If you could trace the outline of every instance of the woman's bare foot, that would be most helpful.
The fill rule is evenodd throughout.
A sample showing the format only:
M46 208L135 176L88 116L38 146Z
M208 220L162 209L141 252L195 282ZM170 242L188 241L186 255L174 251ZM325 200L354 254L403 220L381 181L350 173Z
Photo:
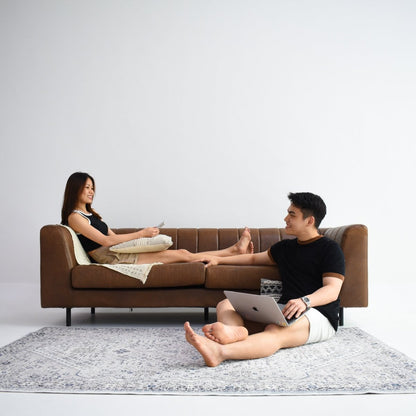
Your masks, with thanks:
M222 346L210 340L195 333L187 321L184 325L185 333L185 337L188 342L200 353L204 360L207 366L212 367L218 366L223 360L221 350Z
M240 341L245 340L248 336L248 331L245 327L241 326L233 326L225 325L221 322L214 322L216 323L205 325L202 330L207 338L218 343L223 345Z
M251 236L250 231L248 227L245 227L245 228L239 240L233 247L238 254L251 254L254 252L254 248L253 244L251 240Z

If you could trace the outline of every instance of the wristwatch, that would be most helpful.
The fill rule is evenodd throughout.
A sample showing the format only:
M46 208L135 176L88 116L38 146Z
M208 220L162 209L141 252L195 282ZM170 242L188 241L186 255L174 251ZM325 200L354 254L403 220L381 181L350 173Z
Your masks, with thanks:
M305 296L301 298L303 302L304 302L306 306L306 310L309 310L311 308L310 299L306 296Z

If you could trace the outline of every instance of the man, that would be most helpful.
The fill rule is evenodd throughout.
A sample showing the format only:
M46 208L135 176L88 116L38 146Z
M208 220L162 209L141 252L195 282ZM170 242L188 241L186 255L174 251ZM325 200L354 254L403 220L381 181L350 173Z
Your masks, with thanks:
M283 288L280 302L286 304L283 312L286 318L298 317L306 311L305 315L289 327L281 327L275 324L263 325L261 332L250 333L243 319L234 309L227 298L217 305L217 322L203 327L204 337L195 333L188 322L184 324L186 340L199 351L208 366L214 367L226 360L254 359L270 356L282 348L290 348L309 343L324 341L334 335L338 327L339 295L344 278L345 270L344 256L338 244L332 240L319 234L318 228L326 213L326 205L319 196L309 193L290 193L288 197L291 203L286 218L286 233L297 238L279 241L265 252L228 257L206 257L207 267L219 264L252 265L277 265L281 276Z

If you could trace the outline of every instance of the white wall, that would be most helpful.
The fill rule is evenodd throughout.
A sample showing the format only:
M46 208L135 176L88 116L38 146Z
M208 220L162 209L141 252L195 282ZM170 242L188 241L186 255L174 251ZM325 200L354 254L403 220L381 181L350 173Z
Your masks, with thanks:
M169 227L282 226L289 191L311 191L322 195L330 210L323 226L363 223L370 228L370 277L373 281L413 281L416 276L413 265L414 211L416 80L416 3L412 1L347 0L343 1L227 0L200 1L0 0L0 64L1 212L1 282L37 282L39 278L39 230L43 224L59 222L63 192L67 177L76 170L87 171L97 179L96 208L112 227L153 225L165 218Z

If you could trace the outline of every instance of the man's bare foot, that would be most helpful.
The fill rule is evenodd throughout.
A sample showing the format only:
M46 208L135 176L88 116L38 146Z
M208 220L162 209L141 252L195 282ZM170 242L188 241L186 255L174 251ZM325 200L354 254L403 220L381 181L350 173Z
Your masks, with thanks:
M252 254L254 251L254 247L251 238L250 230L246 226L239 240L235 245L234 247L235 251L239 254Z
M218 343L223 345L240 341L245 340L248 336L248 331L245 327L241 326L233 326L225 325L221 322L214 322L216 323L205 325L202 330L207 338Z
M210 340L195 333L187 321L184 325L185 333L185 337L188 342L200 353L204 360L207 366L212 367L218 366L223 360L221 352L221 345Z

